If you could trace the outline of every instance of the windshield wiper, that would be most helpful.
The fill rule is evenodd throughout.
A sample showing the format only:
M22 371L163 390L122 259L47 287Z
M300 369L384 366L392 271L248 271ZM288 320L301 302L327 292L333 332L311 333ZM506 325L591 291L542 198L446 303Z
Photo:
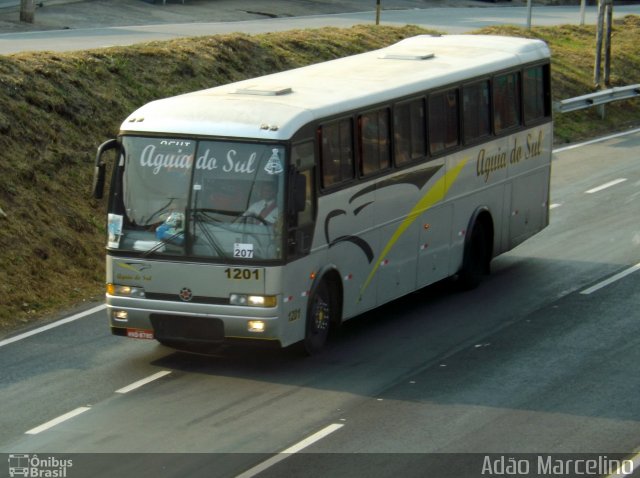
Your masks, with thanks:
M230 216L238 216L240 212L236 211L219 209L211 208L199 208L191 210L195 213L198 213L203 215L208 219L218 222L221 222L205 213L213 213L225 215Z

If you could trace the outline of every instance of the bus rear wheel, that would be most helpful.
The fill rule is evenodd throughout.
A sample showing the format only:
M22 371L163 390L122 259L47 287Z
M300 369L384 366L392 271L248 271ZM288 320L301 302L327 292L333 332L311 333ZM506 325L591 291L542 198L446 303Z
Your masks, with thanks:
M305 352L309 355L314 355L318 353L323 349L328 337L332 319L333 309L331 305L331 298L327 284L324 281L319 284L317 288L310 298L305 327L305 337L303 343Z
M482 221L475 221L469 241L465 248L462 267L458 274L458 281L463 290L468 290L476 288L480 283L484 276L488 274L490 260L488 230Z

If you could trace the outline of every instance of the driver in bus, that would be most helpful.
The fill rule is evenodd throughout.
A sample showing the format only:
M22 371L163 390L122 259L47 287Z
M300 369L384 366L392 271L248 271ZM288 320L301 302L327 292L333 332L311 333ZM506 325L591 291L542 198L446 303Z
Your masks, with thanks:
M278 187L275 179L270 181L261 181L256 183L254 197L259 198L253 202L245 212L244 216L257 218L259 221L272 226L278 219L279 213L277 202L277 193Z

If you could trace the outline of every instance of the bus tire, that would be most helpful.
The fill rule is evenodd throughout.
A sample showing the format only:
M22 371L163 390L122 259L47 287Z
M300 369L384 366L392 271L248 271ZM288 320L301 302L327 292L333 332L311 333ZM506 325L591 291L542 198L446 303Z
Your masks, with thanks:
M475 288L479 285L483 278L489 271L490 254L489 241L489 230L482 220L478 220L474 222L470 238L465 246L462 267L458 274L458 282L463 290L470 290Z
M332 304L329 288L326 282L322 280L310 297L305 327L305 337L303 341L304 350L307 355L313 355L317 354L323 349L328 337L331 323L333 319L332 315L335 311L331 304Z

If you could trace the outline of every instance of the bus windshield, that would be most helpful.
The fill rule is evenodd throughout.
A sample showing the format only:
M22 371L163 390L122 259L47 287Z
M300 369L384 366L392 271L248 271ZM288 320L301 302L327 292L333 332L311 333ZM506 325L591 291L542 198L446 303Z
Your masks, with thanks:
M220 261L282 259L285 148L281 145L259 143L122 136L122 152L112 186L108 219L108 248L113 250L138 251L146 255L150 254L220 259Z

